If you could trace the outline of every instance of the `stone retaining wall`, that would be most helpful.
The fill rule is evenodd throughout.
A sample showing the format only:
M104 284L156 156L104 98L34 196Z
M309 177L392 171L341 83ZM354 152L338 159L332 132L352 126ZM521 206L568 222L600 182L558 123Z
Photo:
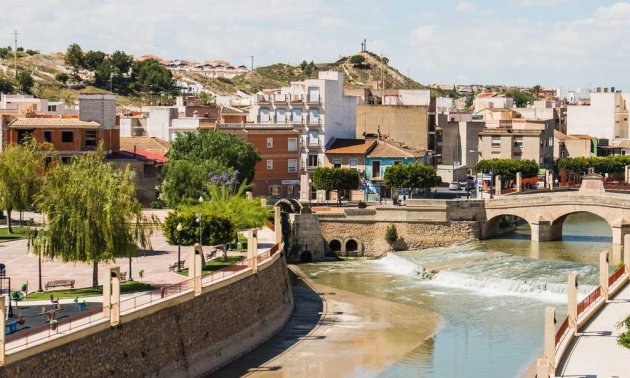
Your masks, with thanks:
M285 261L283 257L276 255L267 265L263 264L257 275L251 272L227 285L205 288L200 296L196 297L190 292L172 299L175 303L163 303L163 308L158 310L147 308L147 314L143 316L123 317L121 325L98 331L76 340L8 364L0 369L0 377L98 377L113 376L136 377L148 376L159 377L198 377L213 371L248 352L271 337L282 328L290 316L293 306L293 299Z
M479 238L479 226L477 221L453 221L447 222L411 221L360 221L354 220L350 221L345 219L320 218L320 228L327 245L332 239L342 240L350 238L356 239L362 243L363 256L378 256L388 251L390 247L384 239L386 230L389 224L395 224L400 240L395 244L395 249L416 249L446 246Z

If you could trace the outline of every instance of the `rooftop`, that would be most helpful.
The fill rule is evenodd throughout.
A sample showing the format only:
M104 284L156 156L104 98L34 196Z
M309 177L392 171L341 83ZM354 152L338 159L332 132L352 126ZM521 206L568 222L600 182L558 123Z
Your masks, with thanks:
M365 154L377 143L376 140L352 139L336 139L333 143L326 151L327 153L336 154Z
M9 127L14 128L63 128L86 129L97 129L101 126L98 122L90 121L84 121L74 118L18 118L9 124Z
M374 148L368 155L368 157L373 158L414 158L421 157L425 156L425 152L419 151L415 151L407 148L399 147L387 142L382 141L378 141L378 144Z

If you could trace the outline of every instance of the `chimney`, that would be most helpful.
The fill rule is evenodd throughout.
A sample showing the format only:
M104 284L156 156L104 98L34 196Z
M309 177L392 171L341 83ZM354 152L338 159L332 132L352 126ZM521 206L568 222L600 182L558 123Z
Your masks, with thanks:
M604 93L608 93L608 87L607 87L602 88L604 89Z

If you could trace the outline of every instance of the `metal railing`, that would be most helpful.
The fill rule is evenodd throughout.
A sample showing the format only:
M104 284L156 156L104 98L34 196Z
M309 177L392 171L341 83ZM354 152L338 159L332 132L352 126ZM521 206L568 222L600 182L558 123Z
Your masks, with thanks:
M556 332L555 338L555 342L556 346L558 346L566 333L569 327L569 319L567 315Z
M121 313L128 313L133 311L137 308L167 298L172 295L179 294L185 291L192 289L193 286L192 279L190 279L174 284L162 286L148 292L144 292L140 294L121 300L120 305Z
M578 317L585 311L595 302L601 297L601 289L599 286L593 290L589 295L580 302L578 303L577 308L577 315Z
M610 287L614 285L618 280L622 278L625 273L625 266L621 266L621 267L610 276L609 275L608 282L608 287Z
M18 348L26 347L31 344L39 342L43 340L49 339L60 334L70 333L73 330L91 325L96 322L104 319L102 306L98 305L94 305L98 307L84 311L78 315L70 317L58 319L57 327L54 330L47 319L46 324L41 326L32 328L25 330L19 330L7 336L5 341L6 345L5 351L8 352Z

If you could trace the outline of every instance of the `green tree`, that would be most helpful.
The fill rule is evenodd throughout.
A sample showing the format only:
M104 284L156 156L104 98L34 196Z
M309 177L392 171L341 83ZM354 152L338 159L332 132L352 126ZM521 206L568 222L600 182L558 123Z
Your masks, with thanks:
M14 91L13 83L9 80L4 78L0 78L0 93L10 93Z
M111 164L105 164L102 150L74 157L70 163L57 166L48 176L37 199L37 209L45 215L47 222L44 229L29 235L29 248L33 248L35 253L50 259L59 259L63 261L88 262L93 265L93 278L92 287L96 290L98 286L98 263L102 261L110 261L117 257L130 257L136 255L139 247L150 248L151 220L143 215L141 205L136 198L136 189L135 180L129 167L124 170L115 170Z
M40 144L32 138L27 138L23 143L17 144L10 144L6 148L0 155L0 207L4 208L7 212L7 218L8 232L12 234L11 215L13 210L18 210L22 211L31 208L37 195L41 189L46 171L46 158L51 149L50 144Z
M316 190L337 191L338 193L338 202L341 203L341 191L353 190L358 188L360 184L360 178L358 173L355 169L347 168L318 167L313 171L312 178L312 185Z
M198 96L202 103L202 104L207 105L211 104L214 105L216 104L216 100L214 96L209 94L206 92L200 92Z
M192 133L183 133L179 134L173 143L168 155L169 159L169 166L172 161L181 160L189 160L201 164L206 161L214 161L216 165L224 167L229 167L239 172L238 182L252 182L254 177L256 163L260 160L260 155L251 144L236 136L219 132L204 132L200 131ZM216 173L218 170L208 170L206 173L211 171ZM168 179L168 167L165 179Z
M4 48L0 48L0 59L6 59L12 55L11 53L12 49L9 45L8 47Z
M169 244L174 245L180 244L184 246L190 246L194 245L200 241L200 227L197 214L201 214L201 219L202 239L203 245L217 245L229 243L233 238L235 230L233 223L228 218L205 213L197 213L189 211L183 212L170 212L165 219L163 226L163 232L166 239ZM182 231L178 233L177 228L178 223L182 225Z
M95 71L100 64L106 59L106 54L101 51L93 51L91 50L84 54L83 61L83 66L87 69L91 71Z
M26 52L26 54L30 55L30 56L39 54L40 52L36 50L28 49L24 52Z
M535 98L532 94L513 88L506 91L506 96L513 98L514 102L517 107L524 107L533 102Z
M34 84L34 80L30 73L26 71L19 71L16 78L20 91L24 93L30 93L32 88Z
M173 77L171 71L164 67L155 59L148 59L141 61L137 61L133 63L133 67L131 80L134 90L147 93L154 93L165 92L169 93L173 91L174 87Z
M64 84L68 83L69 77L66 73L61 72L63 73L57 73L59 74L55 75L55 80L56 80Z
M112 67L109 60L104 60L97 66L94 72L94 86L101 88L109 88L110 84L110 80L112 75Z
M364 56L360 55L355 55L350 58L350 63L351 63L355 66L359 66L363 64L365 61L366 60Z
M390 224L387 228L386 230L385 237L386 242L390 245L390 248L392 248L395 242L399 239L396 226L394 224Z
M427 188L437 185L438 179L435 168L415 162L410 164L400 164L388 167L385 171L384 178L384 185L389 188L404 188L408 189L417 188Z
M475 98L475 94L474 91L470 91L466 96L466 98L465 105L467 109L471 109L473 106ZM477 110L481 110L479 109L474 109Z
M208 159L201 161L196 161L192 159L170 159L165 174L165 179L160 189L161 194L161 198L168 206L172 208L180 204L193 203L197 202L198 198L207 194L208 176L208 172L228 172L230 169L215 160Z
M539 168L538 164L533 160L523 160L501 159L492 159L488 160L481 160L477 163L476 170L479 172L484 172L488 173L493 172L494 175L500 175L503 180L515 180L517 172L521 172L523 178L529 178L537 176Z
M117 69L122 76L128 74L134 62L133 56L127 54L123 51L115 51L110 57L109 59L111 66Z
M540 85L536 85L531 88L531 91L534 95L536 100L537 98L538 100L540 93L540 92L542 88Z
M74 43L68 47L65 55L64 60L65 65L71 67L75 74L78 73L79 69L84 66L83 57L83 52L81 48L78 44Z

